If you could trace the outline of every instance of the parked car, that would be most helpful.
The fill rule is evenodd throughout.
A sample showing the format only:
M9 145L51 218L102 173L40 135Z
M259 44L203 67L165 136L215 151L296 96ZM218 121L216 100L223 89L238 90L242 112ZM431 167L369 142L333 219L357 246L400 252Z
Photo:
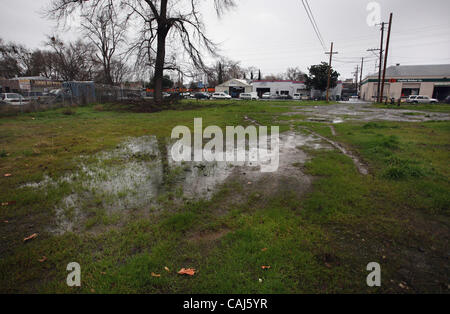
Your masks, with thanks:
M294 99L293 98L293 97L287 94L278 94L280 95L275 95L275 99L288 100Z
M220 93L215 93L212 95L212 99L232 99L232 97L231 96L226 94L222 92Z
M262 99L271 99L272 96L270 92L267 92L262 95Z
M293 100L302 100L302 95L298 93L294 93L293 98Z
M241 93L239 97L240 99L245 100L258 100L259 98L257 94L258 93L253 92L251 93Z
M54 97L54 99L58 101L70 98L72 97L72 93L70 89L64 88L60 88L62 89L55 89L50 91L49 94L50 97Z
M412 103L416 100L417 96L418 95L413 95L409 96L406 100L406 103Z
M194 97L197 99L210 99L210 95L206 93L200 92L198 93L196 93Z
M35 100L37 100L43 97L44 96L42 92L22 92L22 96L24 97L26 101Z
M443 102L447 104L450 104L450 96L447 96L444 100Z
M437 99L429 98L431 97L420 95L418 95L414 97L416 98L410 98L414 96L411 96L409 97L407 101L407 102L412 103L419 103L426 104L437 103L438 101Z
M23 105L28 104L28 102L22 95L15 93L4 93L0 94L0 101L3 103L11 105Z

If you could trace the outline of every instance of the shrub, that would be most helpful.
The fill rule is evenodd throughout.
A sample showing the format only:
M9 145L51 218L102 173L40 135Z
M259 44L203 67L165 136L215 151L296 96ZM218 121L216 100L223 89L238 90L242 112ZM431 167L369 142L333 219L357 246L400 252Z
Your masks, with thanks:
M396 180L400 180L405 179L409 177L413 178L417 178L425 176L426 172L417 162L406 159L403 159L393 156L386 160L389 166L384 170L382 175L385 179Z
M76 111L71 108L68 108L64 109L62 113L65 115L72 115L76 114Z

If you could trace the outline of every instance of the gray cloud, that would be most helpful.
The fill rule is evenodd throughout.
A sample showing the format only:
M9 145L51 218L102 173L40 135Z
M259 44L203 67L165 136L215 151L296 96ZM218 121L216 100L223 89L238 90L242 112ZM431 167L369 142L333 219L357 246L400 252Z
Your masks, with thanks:
M220 19L217 18L211 5L205 5L203 12L210 37L220 44L222 53L229 58L240 61L245 66L253 65L260 67L264 74L284 72L289 66L298 66L306 72L307 66L328 60L314 33L300 0L238 0L239 6ZM394 19L389 64L427 64L450 63L450 38L450 22L448 18L450 4L449 0L380 0L383 21L388 21L389 12L394 12ZM333 40L339 53L334 64L343 77L349 77L363 56L369 57L364 73L373 72L376 58L365 49L378 47L380 33L377 28L369 27L366 22L367 15L366 6L371 1L359 0L309 0L310 4L327 46ZM31 48L42 47L46 35L54 32L54 23L42 18L39 12L49 1L45 0L0 0L0 38L20 42ZM62 37L68 39L78 38L79 34L74 30L69 33L64 33Z

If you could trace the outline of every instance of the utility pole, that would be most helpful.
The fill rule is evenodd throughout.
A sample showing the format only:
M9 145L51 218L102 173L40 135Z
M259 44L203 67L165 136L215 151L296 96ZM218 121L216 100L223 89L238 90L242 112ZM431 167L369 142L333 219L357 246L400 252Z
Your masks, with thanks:
M382 102L380 93L381 89L381 75L383 59L383 46L384 36L385 22L382 22L381 25L381 33L380 52L380 58L379 66L378 79L377 94L378 92L377 98L378 96L377 102Z
M359 69L359 65L357 65L356 70L354 73L355 75L355 86L356 92L358 95L358 83Z
M326 100L328 103L329 99L329 91L331 78L332 62L332 58L333 54L338 54L338 52L333 52L333 43L332 41L330 52L326 52L325 54L329 54L330 56L329 62L328 77L327 87L326 96Z
M363 75L364 60L364 57L363 56L361 63L360 81L360 85L359 88L361 94L362 85Z
M393 13L390 13L389 25L387 38L386 49L384 64L383 75L381 89L381 102L383 101L385 80L386 73L386 69L388 57L389 47L390 40L391 30L392 23Z

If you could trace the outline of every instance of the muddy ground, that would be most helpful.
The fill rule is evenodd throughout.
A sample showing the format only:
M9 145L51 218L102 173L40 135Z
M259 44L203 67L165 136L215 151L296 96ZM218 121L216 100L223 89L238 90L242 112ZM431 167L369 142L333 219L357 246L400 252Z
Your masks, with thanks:
M332 123L341 123L347 121L389 121L412 122L439 121L450 121L450 113L427 112L414 110L398 110L375 108L370 104L360 103L341 103L328 106L304 106L292 107L294 111L286 113L283 115L295 117L297 115L305 115L308 121Z

